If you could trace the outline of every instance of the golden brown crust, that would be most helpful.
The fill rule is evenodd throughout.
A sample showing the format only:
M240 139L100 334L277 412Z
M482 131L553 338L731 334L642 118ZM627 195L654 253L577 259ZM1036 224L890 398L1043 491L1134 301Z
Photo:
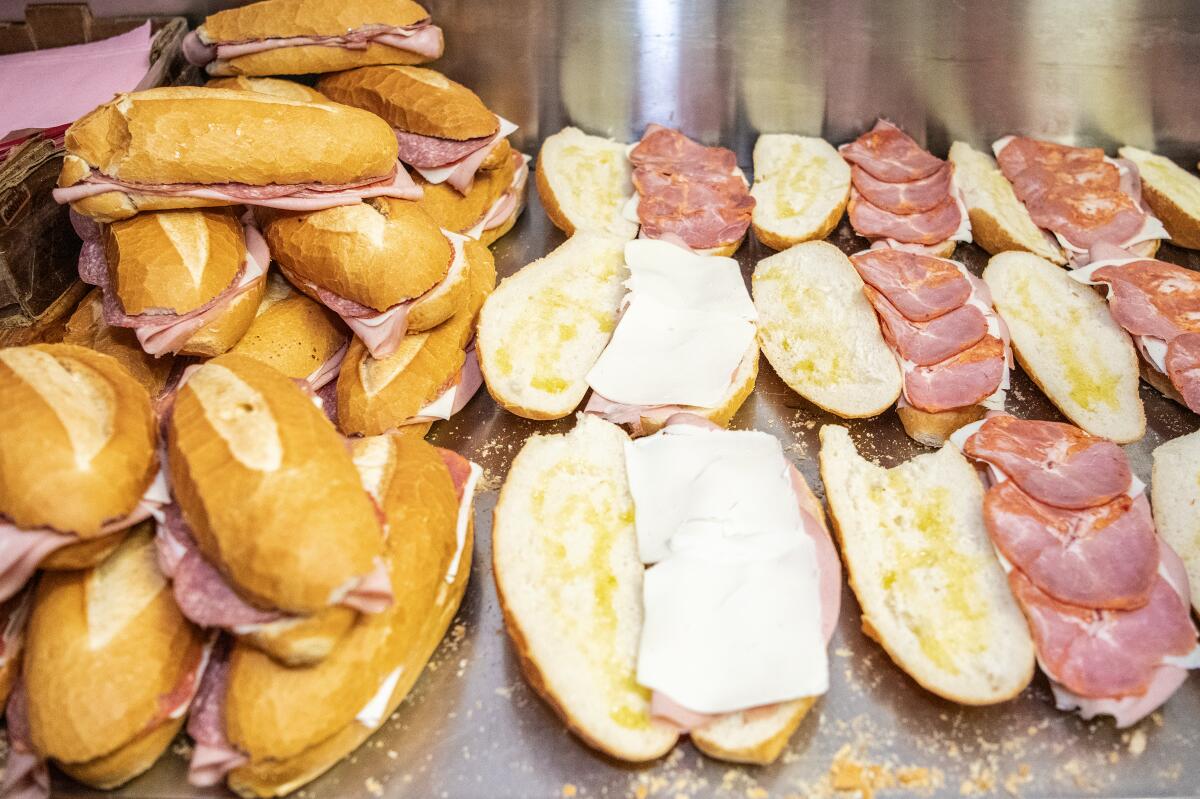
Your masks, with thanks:
M205 357L214 357L228 351L241 339L252 323L266 288L266 275L234 299L225 310L212 322L199 330L189 338L181 348L178 354Z
M71 203L71 208L82 215L91 217L100 222L112 222L130 218L139 212L231 206L237 204L235 201L224 202L217 200L184 197L162 196L137 192L126 192L110 191Z
M497 227L483 232L479 241L486 246L489 246L509 232L515 225L525 207L527 196L527 185L521 188L517 201L512 213L504 223Z
M1139 368L1142 379L1166 397L1186 408L1187 404L1182 396L1171 382L1169 376L1157 370L1139 355Z
M1182 208L1167 195L1143 178L1141 183L1143 194L1154 213L1163 223L1171 237L1171 242L1177 246L1195 250L1200 248L1200 220L1195 215L1194 211L1190 213Z
M232 42L279 37L344 35L347 31L369 24L380 24L396 27L411 25L429 17L429 11L412 0L390 0L382 4L376 0L340 0L336 4L321 0L265 0L212 14L206 18L201 28L208 42Z
M132 512L159 467L155 452L156 424L148 392L113 357L71 344L43 344L0 351L0 469L0 513L21 527L50 527L88 539L98 537L103 524Z
M695 747L708 756L729 762L742 763L754 765L769 765L779 757L793 733L815 704L817 697L805 697L785 703L789 712L788 717L770 737L753 745L744 747L731 747L724 745L719 736L710 735L703 727L691 732L690 737Z
M39 563L39 568L48 571L66 571L92 568L106 559L125 540L128 530L123 530L112 534L92 539L83 540L54 551Z
M259 626L252 632L237 635L239 639L264 652L276 660L288 666L304 666L316 664L327 657L357 619L357 613L351 609L343 606L333 606L308 616L289 618L283 621Z
M343 105L300 102L244 91L195 87L169 87L120 95L76 121L66 132L66 149L100 173L127 181L152 183L235 182L254 185L319 183L338 185L390 174L396 164L397 146L393 131L387 123L372 114ZM78 181L77 167L65 169L58 184L65 187ZM182 143L186 145L187 158L177 157ZM84 213L88 203L80 202L75 208ZM220 201L207 201L205 205L225 205Z
M759 225L757 221L753 221L752 225L755 235L760 242L773 250L781 251L804 241L825 239L838 225L845 210L849 197L848 193L846 199L833 209L811 236L795 238L779 235Z
M290 378L303 379L312 374L348 343L349 333L337 315L319 303L296 291L282 278L272 275L265 297L247 331L231 351L265 362Z
M336 72L365 66L387 64L413 65L426 63L432 59L417 53L373 42L362 50L316 45L280 48L238 57L227 61L214 61L206 68L209 74L216 75L237 76L299 75Z
M178 392L168 430L170 477L174 495L202 550L242 595L263 606L301 615L319 612L332 604L333 595L350 581L370 572L384 545L378 520L340 437L308 397L289 378L250 357L229 353L203 364Z
M436 222L440 227L460 233L464 233L476 225L488 210L511 185L515 169L513 160L509 159L506 166L492 170L481 170L477 172L472 187L465 196L446 183L430 184L418 173L413 175L414 182L423 188L423 197L418 203Z
M421 135L462 141L494 135L499 128L499 120L470 89L431 69L407 66L370 66L330 75L319 82L318 89L335 101L367 110L381 117L398 130Z
M1027 246L1010 235L1008 229L1003 225L990 213L982 207L971 207L968 213L971 225L971 230L973 241L992 255L1015 250L1030 251Z
M107 755L84 763L58 763L59 767L69 776L79 782L101 790L113 790L150 769L164 752L183 726L187 716L182 716L177 719L171 720L139 735L126 745Z
M168 379L173 363L173 357L169 355L157 358L146 353L142 349L133 330L127 328L111 327L104 321L102 292L98 289L92 289L83 299L66 323L63 342L89 348L113 357L146 389L151 397L157 397Z
M267 214L263 231L273 256L285 270L341 296L379 311L424 294L445 277L453 259L453 248L434 220L416 202L391 198L381 199L304 214Z
M906 433L917 442L930 447L940 447L947 441L952 433L964 425L982 419L987 410L983 405L974 405L936 413L926 412L911 406L898 407L897 412Z
M574 234L575 228L562 209L557 198L554 193L544 167L544 160L539 156L535 169L535 181L538 194L544 211L553 225L565 233L568 238Z
M309 86L295 81L272 78L248 77L240 76L210 79L204 85L209 88L219 88L253 92L305 102L330 102L329 98Z

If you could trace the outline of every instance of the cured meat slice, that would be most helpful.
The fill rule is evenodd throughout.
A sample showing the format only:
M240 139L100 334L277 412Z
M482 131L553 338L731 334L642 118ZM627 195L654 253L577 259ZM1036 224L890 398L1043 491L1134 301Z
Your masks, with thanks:
M931 366L904 366L904 396L913 407L931 414L977 404L994 394L1001 386L1006 370L1006 355L1003 342L995 336L987 335L974 345L951 358Z
M1120 243L1130 240L1143 227L1145 215L1128 195L1120 191L1095 189L1087 186L1057 184L1031 197L1023 199L1033 221L1040 226L1055 232L1083 251L1102 241Z
M1040 502L1060 508L1081 509L1105 504L1128 491L1132 483L1132 475L1124 451L1112 441L1090 435L1070 424L1044 421L1022 420L1006 414L989 417L974 435L965 440L964 451L969 457L987 462L1008 476L1027 494Z
M1159 551L1149 505L1143 493L1132 499L1124 493L1105 504L1086 509L1068 510L1047 505L1031 498L1010 479L993 486L984 498L984 518L990 538L1006 558L1043 592L1062 603L1096 609L1132 609L1146 605L1157 575Z
M712 174L721 175L731 175L737 168L736 155L729 149L718 147L709 147L699 144L676 130L652 123L647 128L640 142L629 152L629 159L635 168L643 168L656 171L702 175Z
M1168 343L1165 364L1171 383L1183 398L1187 407L1195 412L1200 413L1200 333L1186 333L1173 339Z
M955 198L949 194L937 205L925 212L906 214L895 214L876 207L865 199L855 188L851 193L848 209L850 221L858 235L871 239L893 239L903 243L919 244L929 246L949 240L956 233L962 222L962 212Z
M18 677L9 697L5 713L8 739L8 750L3 778L0 788L0 796L16 799L45 799L51 796L48 764L34 751L28 717L27 696L22 679Z
M1115 320L1133 335L1149 335L1168 341L1183 333L1200 333L1200 273L1175 265L1152 259L1144 259L1118 265L1102 266L1091 273L1091 279L1107 283L1110 287L1109 308Z
M434 59L441 56L444 45L442 30L427 18L407 26L390 26L382 24L368 24L339 35L280 37L208 43L200 38L199 31L192 31L184 38L182 50L187 62L197 66L205 66L215 60L226 60L280 48L310 46L325 46L364 51L370 44L382 44Z
M418 134L396 129L395 133L399 147L399 160L416 168L436 168L462 159L485 146L492 141L492 135L463 140L456 140Z
M1146 693L1165 658L1188 656L1196 648L1196 632L1183 601L1166 580L1157 574L1147 604L1135 610L1092 610L1061 603L1039 589L1018 569L1009 573L1009 583L1029 622L1039 657L1049 676L1069 691L1082 697L1113 698L1142 695Z
M841 146L839 150L846 161L860 167L879 180L894 183L912 181L928 177L943 166L945 162L926 151L899 128L886 120L880 119L872 129L854 141Z
M894 249L880 248L858 253L850 259L864 282L883 295L907 319L917 322L926 322L963 305L971 296L972 284L955 263L944 259Z
M187 723L187 732L195 743L188 769L189 784L202 787L218 785L228 772L248 762L249 758L233 746L225 732L224 703L228 677L230 648L228 639L222 638L211 657L204 674Z
M1024 172L1033 168L1078 176L1075 181L1116 189L1119 179L1114 167L1111 172L1104 168L1106 163L1104 150L1097 148L1088 148L1065 145L1023 137L1012 137L997 150L997 163L1003 175L1012 183Z
M987 334L988 324L985 315L975 305L963 305L927 322L914 322L907 319L881 294L869 286L864 286L864 292L879 316L884 337L899 356L920 366L930 366L954 356L975 344Z
M897 214L910 214L928 211L936 207L952 194L953 163L945 162L942 167L925 178L898 183L879 180L858 165L852 166L851 177L853 186L868 202L880 209Z

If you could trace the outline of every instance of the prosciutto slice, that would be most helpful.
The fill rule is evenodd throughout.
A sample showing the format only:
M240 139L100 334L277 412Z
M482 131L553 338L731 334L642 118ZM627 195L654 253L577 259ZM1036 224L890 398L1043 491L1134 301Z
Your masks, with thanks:
M890 213L904 215L929 211L942 204L952 191L953 164L944 161L942 166L927 177L905 182L889 182L877 179L859 165L852 166L851 177L853 186L866 201L877 208Z
M854 141L838 147L843 158L880 181L898 183L918 180L929 177L944 166L945 162L926 151L898 127L880 118L874 127Z
M1152 259L1130 260L1123 263L1103 266L1090 272L1090 282L1104 282L1110 287L1109 308L1115 320L1133 335L1149 335L1168 341L1182 333L1200 333L1200 274L1190 269Z
M879 208L871 203L856 189L852 189L848 210L851 224L859 235L869 239L880 239L891 238L901 242L932 246L951 239L958 230L962 222L962 214L956 198L948 193L934 206L927 211L904 214L893 213Z
M984 519L991 539L999 551L1038 588L1058 602L1101 610L1121 610L1141 607L1147 603L1157 576L1159 557L1153 520L1144 493L1132 498L1123 494L1105 504L1081 510L1068 510L1047 505L1031 498L1010 479L993 486L984 497Z
M989 417L965 443L963 452L970 457L990 464L1016 483L1029 496L1045 504L1066 509L1083 509L1105 504L1130 490L1133 477L1123 450L1111 441L1091 435L1070 424L1042 421L1022 420L1006 414Z
M187 732L195 742L188 770L188 782L201 788L219 784L229 772L249 762L249 757L232 746L227 736L224 715L224 702L228 679L230 645L228 639L222 637L207 665L187 723Z
M323 46L364 51L370 44L379 44L414 53L431 60L441 57L444 47L443 31L426 19L408 26L391 26L379 24L368 24L350 30L343 34L318 36L275 37L224 42L207 42L200 30L192 31L185 37L182 48L185 58L193 65L206 67L210 73L220 74L222 64L213 62L223 62L239 57L281 48L305 46Z
M181 197L208 200L218 204L254 205L288 211L308 212L357 203L363 200L378 197L390 197L413 200L420 199L424 194L400 164L387 176L368 178L358 183L337 185L315 183L282 185L276 184L258 185L238 183L208 184L193 183L151 184L124 181L93 172L80 182L68 187L53 189L54 199L60 204L74 203L85 198L114 191L163 197Z
M852 256L851 260L863 281L880 293L907 319L917 322L927 322L965 304L972 294L972 283L954 263L945 259L892 249L871 249Z

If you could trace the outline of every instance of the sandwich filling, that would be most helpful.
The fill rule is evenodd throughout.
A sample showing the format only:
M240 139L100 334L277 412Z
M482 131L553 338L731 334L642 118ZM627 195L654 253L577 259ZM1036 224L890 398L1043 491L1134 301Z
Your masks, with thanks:
M512 180L508 188L489 208L476 225L464 232L466 235L477 240L486 232L503 226L519 209L529 172L530 157L522 153L513 153L513 159L517 162Z
M497 115L498 129L494 135L467 140L462 142L396 130L400 160L414 167L425 180L432 184L447 183L463 195L469 192L474 182L475 175L483 163L500 142L518 129L517 125Z
M374 44L416 54L430 60L440 58L444 48L443 30L426 18L410 25L402 26L391 26L380 24L366 24L350 30L343 34L314 36L278 37L232 41L212 41L203 26L187 34L182 45L184 57L193 65L204 66L209 73L216 75L226 74L228 61L245 56L277 49L310 46L320 46L362 51Z

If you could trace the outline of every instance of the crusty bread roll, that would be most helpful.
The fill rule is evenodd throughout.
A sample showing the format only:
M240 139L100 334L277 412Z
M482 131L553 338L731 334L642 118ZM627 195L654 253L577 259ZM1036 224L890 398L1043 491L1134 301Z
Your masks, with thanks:
M499 496L493 518L493 572L507 630L522 669L533 688L583 741L612 757L631 762L648 762L669 752L679 738L673 725L651 718L649 694L636 683L636 663L642 624L643 565L638 556L633 500L628 488L623 447L629 438L615 425L590 415L581 415L568 435L532 435L515 458ZM578 560L567 553L590 553Z
M288 377L254 359L227 353L200 366L179 390L168 426L168 447L171 484L174 494L202 552L244 597L260 606L298 615L315 614L335 606L337 592L372 570L383 549L381 529L340 437L309 398Z
M262 361L290 378L305 379L315 372L347 344L351 334L332 311L295 290L288 281L275 272L268 277L264 296L247 331L231 351Z
M438 451L424 442L393 435L354 440L352 453L366 483L385 512L390 531L386 546L396 602L382 613L362 618L328 658L310 668L288 669L248 647L238 646L233 653L225 707L226 728L232 744L250 755L250 763L229 773L229 786L242 796L274 796L286 794L318 776L359 745L378 728L355 718L392 672L401 670L380 717L385 721L409 692L456 614L469 576L473 539L470 524L453 581L447 581L449 567L457 550L456 532L459 504L454 483Z
M320 0L263 0L243 7L228 9L209 16L197 31L205 42L214 43L276 38L344 35L348 31L374 24L396 27L411 25L429 17L428 11L412 0L341 0L333 4ZM341 71L371 64L417 64L431 60L425 56L372 42L364 50L318 45L289 47L244 55L209 65L210 74L245 75L293 75Z
M207 81L205 87L249 91L304 102L329 102L329 98L309 86L292 80L240 76L238 77L215 78Z
M896 359L884 340L876 315L863 293L863 282L849 260L838 248L826 242L805 242L759 261L752 276L752 292L758 315L758 337L764 354L782 379L795 391L818 407L848 419L879 415L895 403L902 390L902 375Z
M1089 433L1123 443L1139 440L1145 432L1145 415L1139 392L1138 357L1129 335L1114 321L1100 292L1069 277L1065 271L1036 255L1013 251L991 257L983 276L993 296L995 307L1007 325L1016 359L1035 383L1070 420Z
M586 375L605 348L615 328L629 272L624 262L624 239L605 234L580 231L551 253L503 280L483 306L479 320L477 351L488 391L499 404L515 414L534 419L556 419L570 414L579 404L588 389Z
M480 308L495 286L496 275L493 257L483 244L469 240L465 245L469 268L470 300L449 319L431 330L406 335L395 353L383 359L372 358L360 340L353 340L343 362L337 385L338 425L346 435L377 435L398 427L445 391L457 376L465 360L464 348L474 333L474 323Z
M1032 679L1035 659L1033 642L1023 615L1015 602L984 527L982 486L974 468L952 444L887 470L860 457L845 427L827 424L821 428L820 470L849 581L862 607L863 632L880 643L893 661L926 689L949 700L970 705L994 704L1016 697Z
M168 87L120 95L77 120L66 132L66 154L57 185L71 187L94 173L128 182L154 184L193 183L238 183L254 185L318 183L340 185L385 178L394 171L398 149L391 127L370 112L331 103L314 103L237 90L194 87ZM110 191L73 202L76 211L103 220L123 219L139 211L237 204L228 200L148 195L133 191Z
M274 259L287 271L345 298L379 311L420 296L444 279L453 260L453 246L436 223L416 202L389 198L383 198L304 214L264 214L264 233Z
M897 407L897 414L906 433L917 442L929 447L940 447L949 440L950 435L964 425L982 419L988 409L984 406L977 404L939 412L927 412L909 405Z
M152 399L160 394L170 374L174 360L170 355L155 357L144 352L132 329L109 326L104 320L103 295L99 289L93 289L83 299L66 323L62 342L89 348L113 357L140 383L145 387Z
M1163 223L1169 233L1172 244L1191 249L1200 249L1200 177L1187 171L1168 158L1134 147L1126 146L1119 149L1120 156L1133 162L1138 168L1141 178L1142 193L1154 213Z
M162 697L169 696L198 669L206 637L182 617L156 564L151 525L147 522L136 528L109 558L90 570L46 574L37 586L27 633L24 676L31 738L36 752L57 762L71 776L97 788L113 789L149 768L160 756L183 721L184 713L162 706Z
M1063 250L1035 224L1024 204L1017 198L1011 185L998 168L993 157L974 149L964 142L956 141L951 147L948 158L954 165L954 181L961 190L968 210L974 242L991 254L1014 250L1027 251L1060 265L1067 264Z
M636 236L639 224L623 216L625 203L633 196L632 169L626 153L628 145L610 139L586 134L574 127L567 127L547 138L541 146L536 166L536 185L543 206L551 222L569 236L580 230L606 233L626 239Z
M781 250L805 241L824 239L838 225L848 201L850 189L850 167L835 149L823 139L786 134L763 134L756 141L753 154L754 182L750 195L757 200L752 213L752 224L758 239L772 249Z
M256 312L266 291L266 279L260 279L234 298L218 317L195 333L182 345L177 354L204 357L214 357L230 350L243 336L253 322Z
M440 227L463 234L479 223L490 208L509 188L513 180L516 165L514 159L509 158L493 169L479 169L470 189L465 196L447 183L430 184L418 173L413 175L414 182L423 188L423 198L417 202L435 221Z
M421 135L461 141L495 135L499 127L499 120L471 90L432 69L408 66L364 66L324 77L317 83L317 90L334 101L364 109L377 115L399 130Z
M47 527L85 539L101 538L103 524L131 514L159 468L155 450L156 422L147 390L112 357L72 344L44 344L0 350L0 466L0 513L18 526L28 528Z

